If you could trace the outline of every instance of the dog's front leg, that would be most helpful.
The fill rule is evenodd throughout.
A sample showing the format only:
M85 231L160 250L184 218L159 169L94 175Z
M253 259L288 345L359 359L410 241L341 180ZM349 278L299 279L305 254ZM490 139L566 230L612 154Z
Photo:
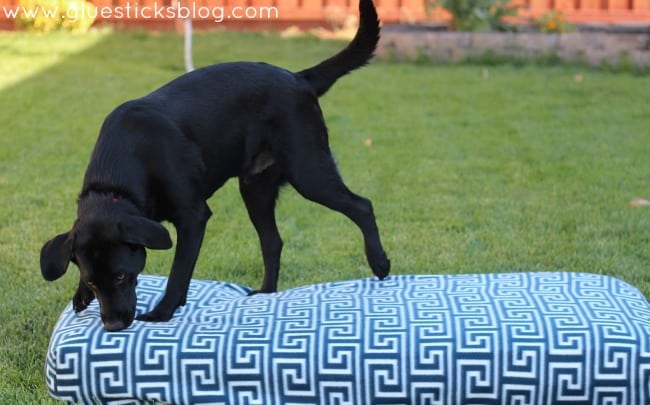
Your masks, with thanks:
M164 296L154 309L148 313L137 316L136 319L141 321L158 322L164 322L169 320L178 307L185 305L187 293L188 289L204 235L206 223L210 215L210 210L205 205L205 214L177 221L175 225L177 232L177 245L171 271Z
M87 308L92 301L95 298L94 294L86 284L80 279L78 286L73 298L73 308L75 312L80 312Z

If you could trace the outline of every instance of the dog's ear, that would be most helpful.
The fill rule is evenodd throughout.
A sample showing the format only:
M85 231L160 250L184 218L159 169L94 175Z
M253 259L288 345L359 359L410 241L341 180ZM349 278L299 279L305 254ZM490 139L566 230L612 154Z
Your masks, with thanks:
M119 225L120 234L122 241L131 244L144 246L151 249L168 249L172 247L172 242L169 233L166 228L157 222L140 216L129 215L121 219Z
M40 259L41 270L43 278L48 281L53 281L59 278L65 273L72 258L73 254L74 238L71 230L70 232L58 235L49 241L45 243L41 250Z

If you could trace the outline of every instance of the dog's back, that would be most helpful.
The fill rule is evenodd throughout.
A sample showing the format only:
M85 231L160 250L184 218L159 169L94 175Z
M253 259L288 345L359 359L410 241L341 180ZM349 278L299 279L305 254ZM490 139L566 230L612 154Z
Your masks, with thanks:
M333 84L341 77L367 64L372 57L378 43L380 30L378 17L372 0L360 0L359 6L360 18L359 27L355 36L346 48L333 56L311 67L294 74L305 81L318 97L326 93ZM198 90L194 84L198 81L205 83L219 83L219 88L206 87L202 90L206 92L213 91L216 98L221 93L228 92L228 87L236 87L239 92L245 81L260 92L264 92L264 86L271 85L275 90L280 87L291 88L292 84L290 79L291 73L281 68L264 63L246 62L233 62L214 65L199 69L180 77L157 90L151 96L164 93L169 90L177 96L184 86L188 93L195 95ZM212 76L230 80L210 80ZM281 82L274 85L274 81Z

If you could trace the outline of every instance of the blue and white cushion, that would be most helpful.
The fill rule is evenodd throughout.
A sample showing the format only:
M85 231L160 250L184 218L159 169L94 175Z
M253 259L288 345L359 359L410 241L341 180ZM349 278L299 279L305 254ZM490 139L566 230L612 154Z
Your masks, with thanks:
M248 296L249 288L221 282L193 280L187 302L168 323L138 323L121 332L104 332L96 302L77 315L68 304L54 330L47 355L46 370L47 387L54 397L76 403L106 403L123 404L160 402L178 404L475 404L650 404L650 306L639 290L617 279L594 274L557 272L467 275L392 276L382 282L372 278L307 286L273 294ZM141 276L138 285L138 314L152 309L164 292L166 277Z

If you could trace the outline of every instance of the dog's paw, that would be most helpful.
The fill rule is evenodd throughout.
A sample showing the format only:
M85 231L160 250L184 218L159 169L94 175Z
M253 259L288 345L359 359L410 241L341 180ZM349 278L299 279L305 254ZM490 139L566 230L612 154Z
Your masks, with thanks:
M73 308L76 313L80 312L86 309L95 297L92 293L86 290L84 291L80 291L78 290L75 294L72 301L73 303Z
M150 322L165 322L171 319L176 308L170 309L166 307L162 307L159 305L151 311L147 313L138 315L135 319L139 321Z
M276 292L277 291L268 291L261 289L257 290L253 290L248 293L247 296L251 296L259 294L268 294Z
M385 254L382 254L381 258L377 258L371 261L370 265L374 274L381 280L385 279L389 275L390 271L390 261Z

